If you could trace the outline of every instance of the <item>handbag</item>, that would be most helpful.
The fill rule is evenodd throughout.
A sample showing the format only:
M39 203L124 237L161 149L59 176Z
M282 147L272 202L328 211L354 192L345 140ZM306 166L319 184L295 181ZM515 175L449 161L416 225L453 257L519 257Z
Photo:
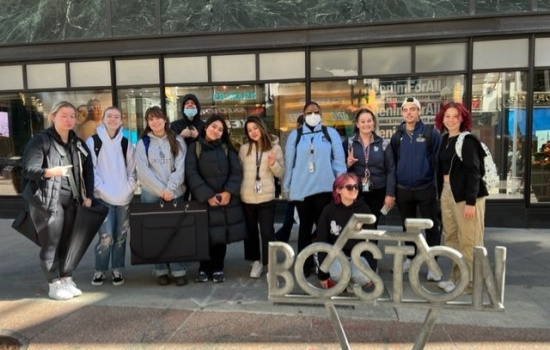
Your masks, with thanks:
M209 245L207 203L202 204L196 201L179 201L165 202L161 201L160 203L144 203L138 202L130 204L130 226L131 234L130 239L131 261L132 265L209 260Z
M15 219L12 224L12 228L13 228L27 238L36 244L36 245L40 246L36 229L30 215L29 211L27 209L23 209L18 215Z

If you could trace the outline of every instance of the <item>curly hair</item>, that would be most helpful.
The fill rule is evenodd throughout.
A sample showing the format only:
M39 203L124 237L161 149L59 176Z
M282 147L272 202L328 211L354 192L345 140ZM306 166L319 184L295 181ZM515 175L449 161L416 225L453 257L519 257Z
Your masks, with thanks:
M454 102L449 102L443 106L437 114L435 118L435 127L441 132L446 131L446 127L445 127L443 122L444 116L446 112L449 108L455 108L458 112L461 117L462 117L462 121L460 125L460 131L471 131L473 124L473 118L471 113L465 107L462 103Z

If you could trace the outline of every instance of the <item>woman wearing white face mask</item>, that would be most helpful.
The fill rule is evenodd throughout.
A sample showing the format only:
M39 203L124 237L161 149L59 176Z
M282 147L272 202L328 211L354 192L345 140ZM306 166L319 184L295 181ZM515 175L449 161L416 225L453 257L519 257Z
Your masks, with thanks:
M300 221L298 244L298 253L312 243L311 233L314 226L318 221L323 208L331 201L332 185L337 176L346 172L345 154L341 145L341 137L335 129L322 125L321 107L315 102L308 102L304 107L305 122L303 126L291 132L288 138L285 149L285 173L281 191L288 196L289 200L295 201ZM304 266L304 273L307 278L313 267L313 259L308 259Z
M201 120L200 115L201 107L198 98L193 94L187 94L182 99L182 119L175 121L170 124L170 128L177 134L183 137L187 145L191 142L196 140L197 137L204 126L204 122Z

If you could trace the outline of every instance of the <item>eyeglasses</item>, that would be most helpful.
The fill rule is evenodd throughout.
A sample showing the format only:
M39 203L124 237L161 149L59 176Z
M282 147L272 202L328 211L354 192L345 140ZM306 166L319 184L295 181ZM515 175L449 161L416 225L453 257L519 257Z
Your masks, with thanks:
M356 184L349 184L342 187L349 191L354 191L359 189L359 186Z

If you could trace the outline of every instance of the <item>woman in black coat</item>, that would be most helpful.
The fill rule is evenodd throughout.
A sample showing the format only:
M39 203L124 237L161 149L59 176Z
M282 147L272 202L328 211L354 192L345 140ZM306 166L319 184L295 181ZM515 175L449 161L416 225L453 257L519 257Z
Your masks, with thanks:
M238 154L231 144L227 127L223 117L214 114L206 122L198 137L196 142L190 144L186 157L186 178L194 199L202 203L208 202L210 250L210 261L201 261L196 282L207 282L211 277L214 283L225 282L224 269L224 261L228 243L239 241L246 238L246 225L239 195L243 176Z
M73 228L77 205L91 206L94 186L93 164L86 144L78 138L73 130L76 123L76 109L70 102L59 102L52 110L49 116L53 126L36 134L26 145L22 160L23 174L26 184L23 190L23 196L29 206L29 212L35 228L41 248L40 253L41 266L49 285L49 297L56 300L66 300L82 294L72 279L72 271L65 266L68 249L68 244Z

